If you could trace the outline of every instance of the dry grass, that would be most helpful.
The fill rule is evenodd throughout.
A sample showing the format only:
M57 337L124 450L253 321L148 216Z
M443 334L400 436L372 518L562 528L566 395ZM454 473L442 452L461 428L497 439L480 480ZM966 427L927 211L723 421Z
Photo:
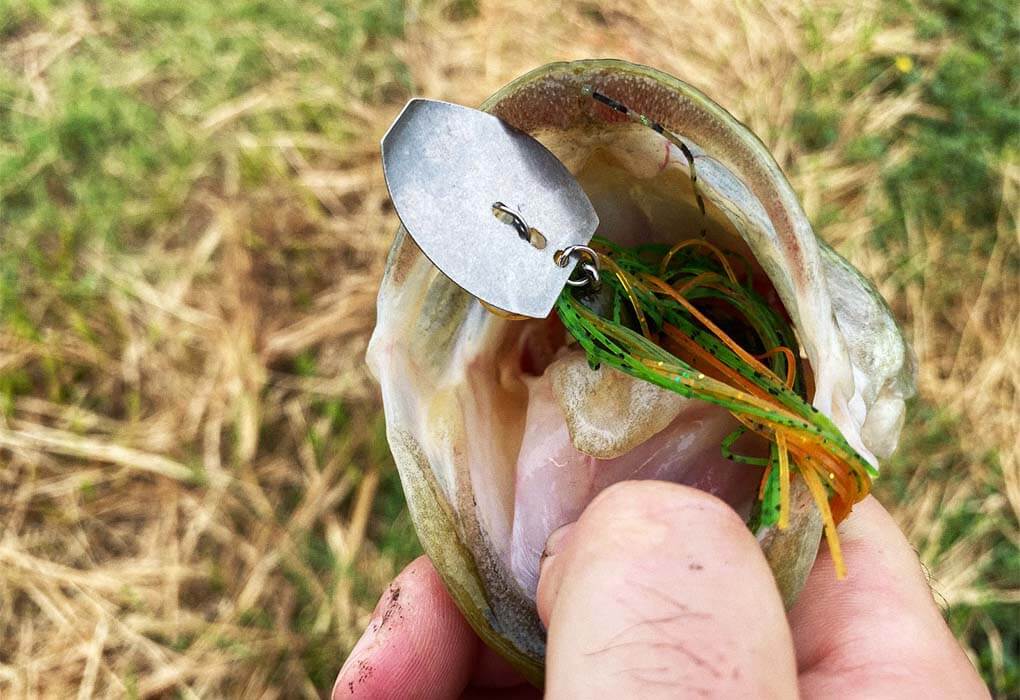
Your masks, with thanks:
M904 236L876 245L874 234L894 204L881 175L914 157L911 118L941 118L917 85L888 89L903 76L895 58L913 56L920 79L949 47L945 40L919 40L907 17L888 16L880 2L845 8L825 3L638 2L626 3L468 3L354 6L349 17L297 2L285 11L308 21L294 27L251 10L234 15L147 17L144 2L116 11L75 3L0 25L0 153L9 166L0 170L0 311L0 618L0 696L317 696L324 692L387 579L415 552L381 435L378 398L362 363L377 283L395 224L378 168L377 144L386 126L411 92L473 105L515 75L550 60L610 55L658 66L706 90L760 135L786 169L819 231L876 280L911 333L920 361L920 403L882 493L931 570L933 584L964 644L975 644L989 681L1004 694L1016 680L1015 624L1020 506L1020 320L1017 266L1020 171L1014 158L998 161L997 224L961 259L934 222L904 209ZM806 100L804 75L830 75L864 64L883 67L849 93L830 96L840 112L837 129L821 149L806 144L800 112ZM90 139L96 123L66 135L72 84L88 79L111 105L126 94L133 108L95 113L127 125L97 147ZM178 25L207 21L212 40L171 51ZM861 137L893 134L887 149L871 160L852 157ZM36 124L60 146L35 148L20 123ZM188 63L197 46L209 51L204 69ZM116 197L88 185L108 181L120 187ZM136 161L122 148L152 146ZM213 90L220 74L241 77Z

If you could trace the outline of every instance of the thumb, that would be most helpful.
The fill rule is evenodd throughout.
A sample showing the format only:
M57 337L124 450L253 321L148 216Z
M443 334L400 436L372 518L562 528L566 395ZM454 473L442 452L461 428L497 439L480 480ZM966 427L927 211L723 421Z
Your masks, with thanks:
M719 499L696 489L662 482L623 482L607 489L590 504L576 523L551 536L538 587L538 610L548 629L546 690L548 698L691 696L710 697L797 697L797 680L791 635L777 587L758 543L736 513Z

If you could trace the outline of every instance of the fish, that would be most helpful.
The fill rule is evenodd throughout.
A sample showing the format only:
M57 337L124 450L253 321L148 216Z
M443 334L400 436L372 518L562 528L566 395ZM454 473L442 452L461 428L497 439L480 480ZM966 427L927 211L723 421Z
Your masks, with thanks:
M377 299L377 318L366 359L380 386L389 443L417 535L460 610L482 640L538 686L542 681L547 635L534 607L538 573L546 537L557 528L576 519L595 495L624 479L660 479L701 488L725 500L749 522L762 473L726 458L719 445L740 425L725 408L674 393L607 367L594 368L557 318L518 320L494 312L435 268L405 229L397 230ZM915 391L916 360L890 309L872 282L816 235L791 185L764 144L746 127L698 89L661 71L614 58L551 63L511 81L479 107L543 143L577 179L599 216L597 235L622 246L677 243L699 237L744 259L762 292L791 321L813 388L811 404L834 423L852 448L875 468L895 450L909 398ZM822 516L802 478L791 481L788 523L753 528L787 607L793 604L815 560L823 528ZM606 96L678 136L672 141L592 96Z

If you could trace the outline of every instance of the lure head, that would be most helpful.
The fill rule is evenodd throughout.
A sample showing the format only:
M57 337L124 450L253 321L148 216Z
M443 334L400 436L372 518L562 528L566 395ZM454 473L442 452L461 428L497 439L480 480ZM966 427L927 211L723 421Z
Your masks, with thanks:
M575 517L602 488L626 477L667 479L711 490L749 518L760 474L722 458L719 446L736 425L726 410L667 392L604 367L594 371L577 347L569 348L558 321L511 321L493 314L436 269L402 228L391 251L378 300L378 320L367 358L382 387L388 436L419 537L467 619L486 641L537 683L541 678L545 642L534 604L538 562L547 534ZM576 177L599 215L598 235L629 246L645 242L670 243L703 235L716 246L745 256L760 287L792 320L814 382L813 404L838 426L850 444L873 463L894 449L903 418L905 400L913 391L913 358L887 307L871 283L815 236L786 178L761 142L727 112L691 86L658 71L618 60L550 64L515 80L481 107L542 142ZM818 512L802 482L794 480L788 529L762 528L757 533L787 604L793 601L814 561L822 528ZM609 96L680 136L692 156L698 184L692 185L688 156L657 134L591 97L594 92ZM700 214L697 192L704 198L705 216Z

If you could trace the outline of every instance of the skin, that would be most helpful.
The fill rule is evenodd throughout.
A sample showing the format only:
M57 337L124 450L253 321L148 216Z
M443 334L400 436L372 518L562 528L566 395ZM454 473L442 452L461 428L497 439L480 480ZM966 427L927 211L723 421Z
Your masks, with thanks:
M548 542L539 585L538 611L548 630L546 697L597 697L793 697L816 698L870 697L982 698L989 694L940 615L917 557L885 509L870 497L839 527L850 576L837 582L827 553L823 548L795 607L787 614L762 551L735 513L718 499L688 487L647 481L617 483L593 501L577 522L553 533ZM430 561L423 556L407 567L383 595L370 626L340 671L333 698L456 697L534 698L541 694L481 643L446 592Z

